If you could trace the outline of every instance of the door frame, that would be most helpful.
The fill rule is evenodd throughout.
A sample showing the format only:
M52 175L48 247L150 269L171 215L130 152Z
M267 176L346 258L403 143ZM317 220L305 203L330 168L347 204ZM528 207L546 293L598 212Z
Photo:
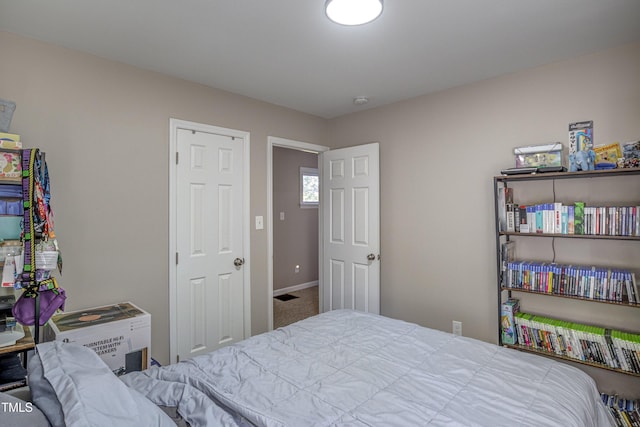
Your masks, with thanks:
M169 243L168 247L169 281L169 327L170 363L175 363L177 356L177 325L176 321L177 285L176 280L177 268L176 264L177 234L176 228L177 208L176 204L177 188L176 182L177 172L176 156L177 152L177 129L182 129L198 131L243 139L243 206L242 210L243 238L243 258L245 259L243 276L244 312L244 338L251 336L251 298L250 227L250 132L243 131L183 120L170 118L169 156Z
M330 150L330 147L277 137L268 136L267 145L267 232L267 241L268 251L267 264L268 272L267 276L268 286L268 331L273 331L273 147L279 147L314 153L319 156L322 152ZM320 198L318 209L319 235L319 292L322 292L322 259L323 255L322 244L322 199ZM322 312L322 298L319 298L320 312ZM318 169L320 180L321 178L321 168L319 161Z

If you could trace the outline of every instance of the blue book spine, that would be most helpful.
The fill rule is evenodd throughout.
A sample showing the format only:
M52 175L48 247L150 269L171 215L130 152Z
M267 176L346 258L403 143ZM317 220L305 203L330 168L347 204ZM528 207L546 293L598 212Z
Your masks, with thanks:
M568 234L568 206L564 205L562 206L561 215L561 233L564 234Z
M570 269L570 292L569 294L573 296L577 296L577 268L572 266Z
M536 221L536 225L535 229L536 233L542 233L543 231L543 205L539 204L535 206Z
M531 205L530 205L526 207L527 213L527 222L529 225L529 232L531 233L535 233L536 231L536 221L535 206Z
M568 214L568 221L567 228L568 234L574 234L575 231L574 226L574 216L575 208L573 205L569 205L567 210Z

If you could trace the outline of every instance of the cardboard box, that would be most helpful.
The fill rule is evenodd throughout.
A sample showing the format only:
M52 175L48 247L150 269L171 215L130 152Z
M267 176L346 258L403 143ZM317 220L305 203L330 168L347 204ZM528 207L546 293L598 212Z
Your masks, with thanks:
M502 343L512 345L517 344L517 338L518 336L514 319L515 315L519 310L519 300L514 298L509 298L508 300L502 303L501 312L501 321Z
M130 302L116 304L54 315L50 320L46 331L48 340L61 340L67 342L77 343L93 349L105 362L116 375L145 369L150 366L151 354L150 314L139 308Z

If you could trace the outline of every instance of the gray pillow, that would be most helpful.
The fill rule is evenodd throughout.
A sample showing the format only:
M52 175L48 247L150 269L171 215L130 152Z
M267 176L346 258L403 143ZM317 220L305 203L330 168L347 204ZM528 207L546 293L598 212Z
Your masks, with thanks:
M45 378L54 391L57 399L61 405L65 424L70 427L84 427L90 425L108 425L134 427L148 426L161 427L176 427L171 419L147 398L135 390L128 388L93 350L77 344L54 341L36 345ZM38 391L32 390L34 400ZM51 424L57 425L50 419Z
M0 427L47 427L50 425L45 416L34 403L24 401L16 397L0 392Z
M52 426L65 426L62 407L58 399L55 391L50 383L45 377L42 362L39 353L34 351L28 361L28 382L31 392L31 399L44 414Z

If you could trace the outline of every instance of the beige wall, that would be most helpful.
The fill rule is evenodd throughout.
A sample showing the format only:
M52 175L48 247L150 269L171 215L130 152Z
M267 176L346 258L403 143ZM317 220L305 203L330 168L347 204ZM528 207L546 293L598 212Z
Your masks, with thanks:
M267 135L331 146L346 146L379 140L381 152L382 314L449 331L452 319L463 321L463 334L495 343L497 311L492 178L500 169L513 164L512 147L567 140L568 122L594 119L596 143L640 139L640 44L634 44L414 99L328 121L250 99L0 32L0 56L7 61L0 69L0 96L18 103L11 130L23 135L26 145L41 147L48 153L57 230L66 263L62 283L69 293L68 310L131 299L152 313L153 356L163 363L168 362L168 120L172 117L251 132L251 216L266 215L266 157ZM563 309L611 326L640 331L640 314L634 309L545 298L531 303L543 312ZM252 331L257 334L267 329L267 231L251 231ZM640 270L638 246L596 242L574 247L576 260L588 255L606 262L634 263ZM597 378L605 391L637 388L637 379L594 369L589 372ZM571 186L562 190L571 197L577 189ZM627 197L638 203L640 195L636 192ZM549 247L539 248L549 256ZM556 249L565 256L568 249Z
M313 153L273 146L273 289L277 290L291 286L308 283L318 280L318 208L301 208L299 196L299 179L300 167L318 168L318 155ZM280 220L280 212L284 212L285 220ZM295 269L296 264L300 266L300 271L296 274Z
M596 144L640 139L640 43L626 46L409 100L329 121L329 141L342 147L379 140L381 164L381 313L447 331L452 329L452 320L463 321L463 334L491 342L497 341L496 273L492 179L502 168L514 166L513 147L560 141L567 145L568 122L594 119L594 136ZM633 265L640 273L640 245L636 242L566 242L556 239L558 261L584 262L585 256L602 265ZM561 317L563 310L579 313L584 320L640 331L640 310L551 298L543 298L526 306ZM564 181L558 196L574 201L584 198L588 202L604 198L610 202L623 201L636 203L640 201L640 186L628 187L625 194L615 194L615 183L585 192ZM637 396L638 379L611 373L601 386L615 388L617 383L634 382ZM551 242L546 240L535 254L552 259ZM596 376L608 376L595 368L591 373ZM546 187L546 197L550 197L551 187Z
M17 102L11 130L22 135L26 147L41 147L46 152L52 183L52 205L55 211L56 228L64 259L64 269L61 284L68 292L67 310L131 300L152 314L152 356L162 363L167 363L169 356L168 258L168 220L169 118L175 118L251 132L251 217L258 215L266 216L266 158L267 136L274 136L320 144L325 144L326 120L258 101L6 33L0 31L0 56L4 64L0 69L0 97ZM267 331L267 229L257 231L251 227L252 333Z

